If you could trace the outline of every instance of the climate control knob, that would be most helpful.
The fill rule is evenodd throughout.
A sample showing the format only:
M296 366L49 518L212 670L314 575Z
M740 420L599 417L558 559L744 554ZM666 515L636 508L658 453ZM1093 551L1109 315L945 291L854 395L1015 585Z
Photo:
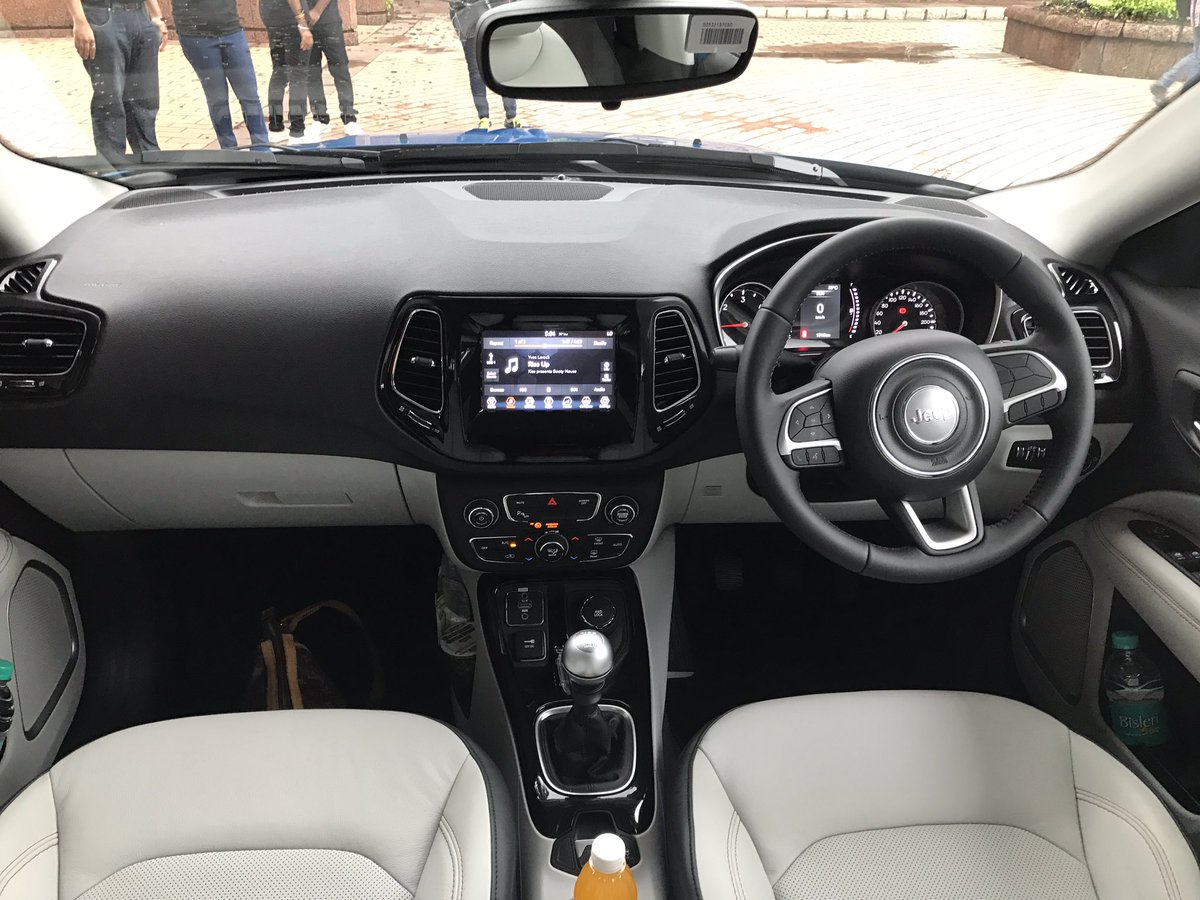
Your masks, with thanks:
M547 533L538 538L534 546L534 551L537 558L545 562L557 562L566 558L569 549L569 545L565 537L556 533Z
M471 526L477 529L484 529L495 525L499 518L499 511L495 504L489 500L483 499L478 499L468 503L464 511L464 517Z
M604 508L605 516L611 524L623 527L632 523L637 516L639 511L637 503L633 498L626 496L621 496L610 499Z

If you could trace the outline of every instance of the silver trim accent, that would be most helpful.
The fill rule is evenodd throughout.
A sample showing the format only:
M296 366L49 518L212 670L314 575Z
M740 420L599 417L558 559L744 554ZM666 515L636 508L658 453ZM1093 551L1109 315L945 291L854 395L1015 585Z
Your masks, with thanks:
M615 556L593 559L585 559L581 558L573 561L579 563L583 563L606 562L619 559L628 551L633 542L633 538L632 534L624 533L596 533L587 535L584 537L623 537L628 539L629 543L626 548L619 554Z
M524 524L513 518L508 506L509 497L526 496L548 496L579 495L592 496L596 498L593 514L585 519L573 519L575 523L590 521L595 518L600 509L602 497L600 493L581 491L567 490L563 491L524 492L518 491L502 496L502 504L505 515L510 522Z
M989 359L1005 356L1020 355L1035 356L1049 368L1054 376L1054 380L1050 384L1038 389L1014 396L1003 401L1003 408L1006 424L1014 424L1008 422L1007 415L1010 408L1017 403L1041 394L1056 390L1065 393L1068 383L1065 376L1051 360L1039 351L1031 350L1006 350L987 354Z
M952 437L958 426L961 416L961 412L957 401L951 392L939 385L928 384L914 391L905 404L904 413L904 423L910 437L916 442L925 446L932 446L942 443ZM926 392L939 392L947 398L947 405L952 405L954 410L954 419L952 427L944 436L934 439L925 438L915 432L913 428L913 422L909 421L910 407L921 393Z
M44 259L37 259L10 267L0 277L0 294L5 294L9 296L31 296L42 299L42 288L58 260L54 258L46 258ZM17 271L41 263L46 264L33 288L28 294L10 293L4 290L4 286L9 278Z
M732 261L719 272L713 283L713 303L714 321L720 341L718 346L740 346L720 328L720 304L725 292L725 283L734 270L758 256L783 246L803 241L824 241L842 232L819 232L808 235L802 235L775 241L752 250ZM1003 293L997 284L996 297L988 342L994 340L1003 307ZM821 342L817 341L800 341L807 346ZM809 353L824 352L814 347Z
M910 502L905 500L899 501L899 507L911 533L916 539L921 549L941 553L958 549L973 543L978 537L979 531L968 484L944 499L946 514L941 522L949 521L961 528L962 532L950 538L940 540L932 537ZM952 510L952 502L956 506Z
M701 369L697 344L691 324L683 311L676 307L658 311L652 318L650 335L652 356L650 371L651 392L652 404L655 411L660 414L679 406L695 396L699 392L703 376ZM678 316L688 337L692 352L693 364L696 374L696 386L690 393L666 406L660 408L655 398L656 387L657 349L657 322L661 316L672 314Z
M979 379L971 369L961 362L943 354L923 353L908 357L894 364L877 383L873 391L868 411L871 435L878 450L893 466L907 474L926 479L944 477L960 470L972 461L983 445L990 423L990 408L985 390ZM950 468L934 471L918 470L900 461L882 442L875 413L882 387L895 373L908 364L923 359L933 359L948 363L963 372L976 389L983 411L983 420L976 443L966 457Z
M445 340L445 326L441 312L435 308L422 306L411 309L406 317L404 326L396 343L390 374L389 386L394 393L408 402L434 415L440 415L445 407L445 368L444 363L446 355ZM427 312L433 314L438 320L439 341L441 348L441 360L438 366L441 402L436 410L425 406L396 388L396 368L398 364L400 351L403 345L404 339L412 319L419 312Z
M464 511L464 519L472 528L490 528L497 524L499 519L498 512L490 501L479 499L470 503ZM492 521L485 525L481 526L476 526L471 520L471 515L478 510L484 510L493 516Z
M996 335L1001 317L1004 297L1006 296L997 283L996 288L996 300L991 323L986 342L989 343L995 340ZM962 305L960 297L960 310L963 314L963 318L965 322L965 310L961 309Z
M627 722L629 735L633 748L633 763L628 778L617 788L601 791L581 791L567 789L558 784L548 775L541 734L548 719L565 715L571 710L571 704L559 704L545 708L537 715L534 725L536 746L541 777L552 790L564 796L577 797L590 797L609 796L623 792L633 783L637 770L637 740L636 727L631 713L624 707L602 702L598 704L600 710L619 714Z
M835 438L817 441L799 442L792 440L788 434L788 423L795 408L799 405L825 395L831 393L832 387L825 387L801 397L789 405L782 418L777 446L779 454L786 459L790 459L791 452L797 449L805 449L823 447L833 447L841 452L842 448L840 440Z

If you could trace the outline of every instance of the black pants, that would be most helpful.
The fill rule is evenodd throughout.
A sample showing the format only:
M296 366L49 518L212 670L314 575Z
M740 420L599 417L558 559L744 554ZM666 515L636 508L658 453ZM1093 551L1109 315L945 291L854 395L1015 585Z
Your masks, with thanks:
M295 24L282 25L268 25L267 30L272 69L268 86L267 109L269 122L277 127L282 122L284 114L284 93L286 87L288 94L287 113L291 133L298 136L303 133L307 107L309 53L301 49L299 32Z
M313 41L308 70L308 97L314 119L328 123L329 118L322 76L321 60L324 55L337 92L341 119L347 123L356 120L353 86L349 68L349 60L344 37L343 24L340 18L328 19L328 8L326 14L311 27Z
M97 152L115 163L122 161L128 144L133 153L158 150L155 124L160 102L158 70L160 31L149 19L142 4L116 3L111 7L84 5L84 14L95 35L95 58L83 62L92 83L93 93L90 109L93 132Z

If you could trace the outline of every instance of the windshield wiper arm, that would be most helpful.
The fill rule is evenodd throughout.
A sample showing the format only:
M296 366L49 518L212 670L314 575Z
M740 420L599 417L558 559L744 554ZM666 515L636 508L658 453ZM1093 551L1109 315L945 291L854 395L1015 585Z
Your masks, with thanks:
M193 173L243 171L253 172L282 171L322 172L352 175L378 170L380 151L351 148L329 151L275 147L268 149L189 150L177 151L148 151L131 156L121 167L94 173L117 183L129 186L148 186L148 182L165 183Z

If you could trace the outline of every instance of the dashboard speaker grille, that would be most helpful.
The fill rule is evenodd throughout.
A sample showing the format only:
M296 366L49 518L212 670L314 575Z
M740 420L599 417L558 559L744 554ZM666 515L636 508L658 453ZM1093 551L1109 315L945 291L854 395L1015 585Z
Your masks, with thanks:
M601 199L614 189L609 185L591 182L544 180L540 181L502 181L478 182L466 185L464 189L478 199L492 201L533 201L537 202L564 201L585 201Z
M183 188L164 188L162 189L140 189L131 191L112 204L112 208L124 210L199 200L216 199L211 194L201 191Z
M66 374L71 370L79 356L86 334L85 322L65 317L22 313L1 313L0 318L0 374L8 376L50 376Z
M700 385L700 371L695 342L691 329L686 318L681 311L674 309L658 312L653 319L653 397L654 407L657 412L662 412L683 402L696 393Z
M397 394L431 413L441 413L444 401L444 347L442 318L438 312L428 309L418 309L409 313L401 332L393 360L392 385Z
M50 264L47 259L12 268L0 278L0 293L4 294L23 295L33 294Z
M1026 645L1046 677L1060 694L1072 704L1081 699L1093 602L1093 577L1085 561L1074 544L1064 542L1050 547L1032 565L1020 603L1020 629Z

